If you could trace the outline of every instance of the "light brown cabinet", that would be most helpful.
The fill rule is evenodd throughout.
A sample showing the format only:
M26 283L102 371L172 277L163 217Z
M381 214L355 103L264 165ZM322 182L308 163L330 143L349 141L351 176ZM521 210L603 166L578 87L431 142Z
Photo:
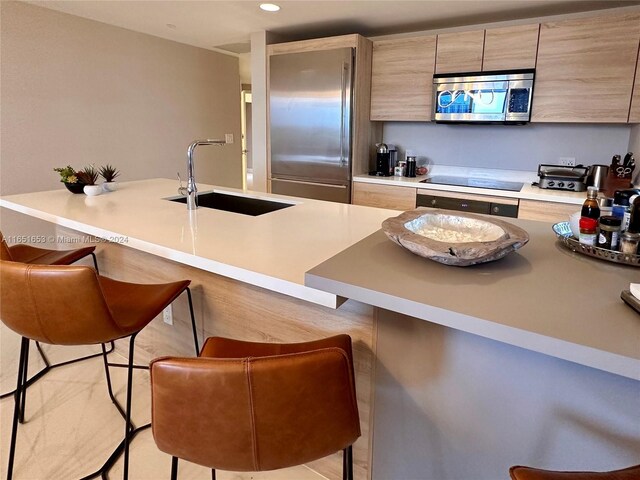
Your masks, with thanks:
M436 61L435 71L439 74L444 73L452 73L478 71L482 70L482 65L484 42L484 30L475 30L473 31L440 34L437 38Z
M637 64L636 68L634 89L633 90L633 95L631 103L631 107L629 117L629 123L640 123L640 51L639 51Z
M534 68L536 65L536 60L538 44L539 24L530 24L499 28L489 29L485 31L483 60L482 71Z
M540 31L532 114L532 122L592 122L625 123L628 117L640 37L640 14L636 12L542 23Z
M371 98L371 120L400 120L427 121L431 119L432 92L432 77L434 72L436 40L436 36L423 36L404 39L378 41L373 43Z
M352 193L352 203L356 205L360 205L391 209L405 211L415 209L416 205L416 188L395 186L391 185L382 185L359 182L353 182Z
M570 215L581 209L581 205L542 201L521 199L519 204L518 217L520 219L552 222L554 223L564 221L568 221Z

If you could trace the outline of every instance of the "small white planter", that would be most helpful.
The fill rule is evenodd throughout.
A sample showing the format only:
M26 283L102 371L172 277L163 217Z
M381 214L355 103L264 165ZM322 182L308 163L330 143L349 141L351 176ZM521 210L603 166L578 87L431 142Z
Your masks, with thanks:
M96 196L101 194L102 192L102 186L100 185L85 185L83 189L84 193L88 196Z
M112 192L117 190L118 186L117 182L113 181L111 182L103 182L102 184L102 188L104 192Z

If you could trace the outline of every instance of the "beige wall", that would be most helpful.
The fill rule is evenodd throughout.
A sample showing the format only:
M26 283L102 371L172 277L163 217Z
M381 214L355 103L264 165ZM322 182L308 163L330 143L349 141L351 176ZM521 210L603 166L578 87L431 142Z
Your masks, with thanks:
M238 58L178 43L22 3L1 1L1 39L0 194L9 194L63 188L53 168L70 164L77 168L93 163L97 165L110 163L122 170L121 181L158 177L176 178L176 172L186 173L186 148L196 138L224 138L224 133L233 133L235 144L219 147L200 147L195 151L197 181L227 186L242 187L240 128L240 86ZM2 227L11 214L3 210Z

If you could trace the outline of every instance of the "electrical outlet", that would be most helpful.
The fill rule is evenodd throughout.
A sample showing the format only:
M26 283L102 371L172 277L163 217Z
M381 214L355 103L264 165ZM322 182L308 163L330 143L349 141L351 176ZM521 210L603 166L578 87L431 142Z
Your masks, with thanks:
M557 162L561 165L566 166L574 166L576 165L576 161L575 157L559 157Z
M163 322L169 325L173 325L172 305L168 305L163 311Z
M229 133L228 133L226 134L225 135L225 142L228 144L232 144L234 143L234 139L233 134Z

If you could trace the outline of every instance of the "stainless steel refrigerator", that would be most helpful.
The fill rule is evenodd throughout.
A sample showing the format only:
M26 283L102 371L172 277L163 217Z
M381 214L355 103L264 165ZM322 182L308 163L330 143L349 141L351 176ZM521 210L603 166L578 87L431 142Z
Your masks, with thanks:
M330 50L274 55L270 57L270 99L271 189L274 193L346 203L350 202L352 115L352 91L354 48L340 48Z

